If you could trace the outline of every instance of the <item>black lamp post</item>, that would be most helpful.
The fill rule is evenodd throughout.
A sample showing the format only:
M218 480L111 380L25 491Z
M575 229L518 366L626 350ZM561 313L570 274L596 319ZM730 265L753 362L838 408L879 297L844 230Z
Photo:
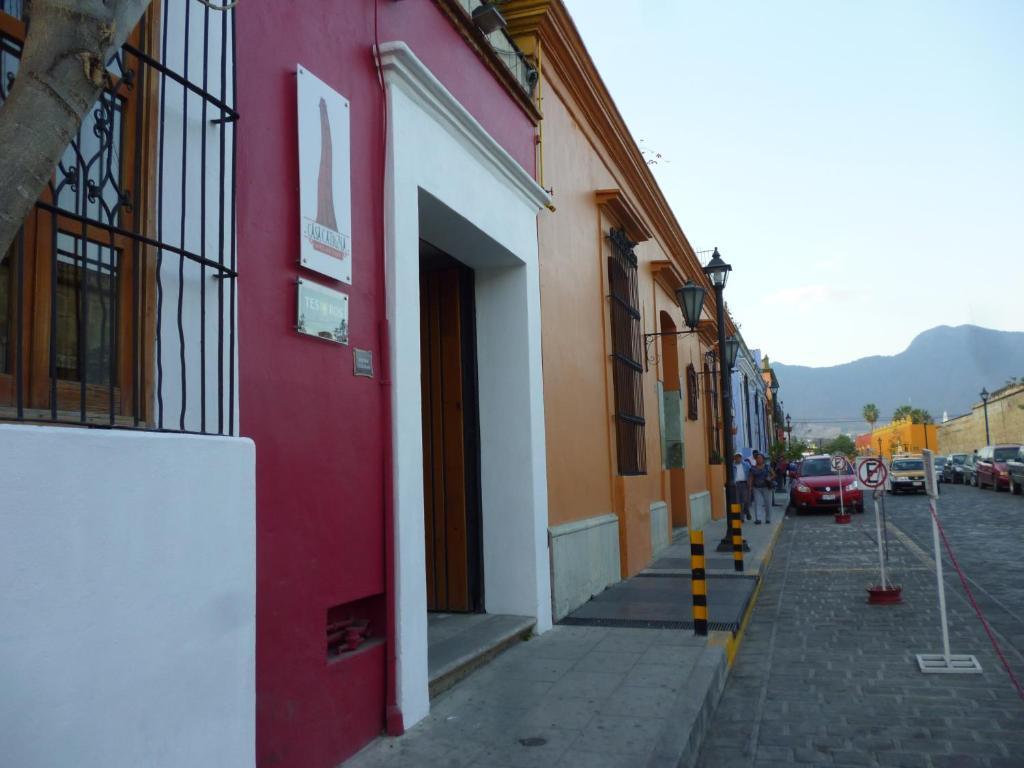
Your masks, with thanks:
M785 431L787 434L787 447L791 448L792 446L791 436L792 428L792 422L791 417L788 413L785 418L786 428L785 426Z
M725 536L717 547L717 551L735 550L732 531L733 520L741 517L733 512L733 504L740 501L734 498L733 475L732 417L731 408L731 373L739 348L739 341L734 337L726 338L725 316L723 296L723 291L732 268L721 257L716 247L710 262L702 269L708 277L715 292L716 302L716 317L718 337L723 439L722 443L725 472L725 490L728 526ZM742 553L734 561L735 570L743 571Z
M990 397L990 394L984 386L980 394L983 404L985 421L986 439L986 445L991 444L989 429L989 422L987 410L987 403Z

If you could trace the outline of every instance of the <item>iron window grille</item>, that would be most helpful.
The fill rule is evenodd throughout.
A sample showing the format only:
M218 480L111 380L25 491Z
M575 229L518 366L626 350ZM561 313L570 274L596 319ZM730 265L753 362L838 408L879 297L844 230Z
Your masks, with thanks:
M697 421L699 413L698 399L699 395L698 390L698 375L692 363L687 365L686 374L687 398L687 416L690 421Z
M719 414L719 403L717 385L718 361L714 351L710 350L705 353L704 366L704 374L706 381L706 396L705 401L707 438L706 442L709 450L709 463L717 464L725 460L731 461L733 457L722 457L722 439Z
M236 336L235 163L236 131L233 11L217 11L199 0L169 0L152 5L120 51L108 63L112 81L88 112L10 250L0 256L0 419L66 424L221 434L236 434ZM16 76L26 30L21 0L0 0L0 104L7 96Z
M622 475L646 475L646 457L643 382L643 342L638 294L637 259L633 249L635 245L622 230L611 228L608 237L611 247L608 262L611 322L613 383L614 388L618 471Z

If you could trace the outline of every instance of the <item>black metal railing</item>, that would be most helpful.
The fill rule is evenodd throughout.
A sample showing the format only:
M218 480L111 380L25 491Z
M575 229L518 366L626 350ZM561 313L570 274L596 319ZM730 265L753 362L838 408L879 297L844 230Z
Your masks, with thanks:
M53 423L223 434L236 433L236 336L235 159L236 130L233 14L195 0L171 0L151 8L121 50L108 63L111 80L62 156L51 179L10 250L0 260L0 419ZM25 33L20 0L0 0L0 102L4 101L16 77Z

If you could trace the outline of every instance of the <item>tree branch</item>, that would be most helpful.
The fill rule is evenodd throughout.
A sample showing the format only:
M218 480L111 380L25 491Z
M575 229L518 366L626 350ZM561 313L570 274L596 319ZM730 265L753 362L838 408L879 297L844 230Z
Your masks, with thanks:
M121 46L139 21L150 0L32 0L30 22L17 76L6 100L0 108L0 259L2 263L24 220L43 191L64 151L76 133L85 114L92 108L109 79L105 64Z

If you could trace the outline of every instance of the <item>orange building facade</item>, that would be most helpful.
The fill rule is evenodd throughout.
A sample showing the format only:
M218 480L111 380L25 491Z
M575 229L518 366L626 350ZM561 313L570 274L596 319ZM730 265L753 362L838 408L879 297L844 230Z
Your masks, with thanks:
M552 193L552 209L538 218L550 549L554 616L556 620L611 584L644 568L671 540L673 527L697 526L724 513L724 469L718 462L719 446L714 294L695 254L624 123L560 0L513 0L501 6L514 40L538 67L537 106L543 117L538 135L538 181ZM702 318L695 334L650 336L687 330L674 291L689 279L707 288Z

